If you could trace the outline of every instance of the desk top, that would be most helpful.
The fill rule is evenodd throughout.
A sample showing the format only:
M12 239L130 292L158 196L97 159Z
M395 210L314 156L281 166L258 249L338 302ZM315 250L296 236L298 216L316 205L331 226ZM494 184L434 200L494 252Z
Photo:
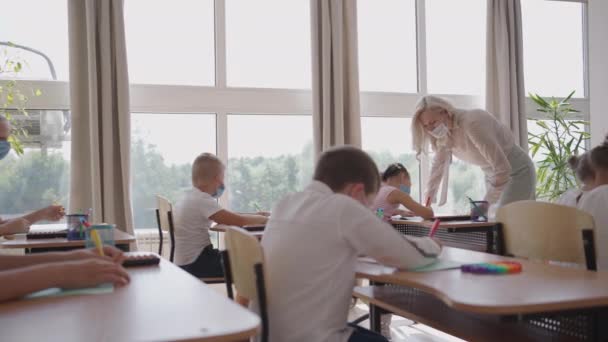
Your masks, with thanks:
M2 339L9 341L40 341L49 339L66 342L79 341L230 341L245 340L256 334L260 321L258 317L169 262L162 258L159 266L128 268L132 283L125 287L115 289L113 293L107 294L19 300L0 304L0 325L2 329Z
M224 233L229 226L220 224L218 224L210 228L211 231L219 232ZM256 230L248 230L249 233L256 237L260 238L264 235L264 230L257 230L260 228L257 228L259 226L255 226L256 228L253 228ZM246 229L248 228L246 227L242 227Z
M452 221L441 221L440 228L471 228L492 227L496 225L496 221L482 222L478 222L470 220L456 220ZM405 220L401 219L394 219L389 222L395 224L406 224L431 228L434 221L424 220L417 218L413 218Z
M39 239L26 239L26 234L15 234L13 239L5 241L1 244L3 248L50 248L73 247L81 247L85 246L85 240L74 240L70 241L65 238ZM115 244L127 244L135 241L135 237L117 229L114 229L114 238ZM61 230L56 227L50 227L48 228L43 225L34 227L33 225L30 231L42 230L40 231L49 230ZM65 225L63 225L63 229L65 229Z
M357 263L357 276L381 282L406 286L420 289L437 297L454 309L468 312L484 314L501 314L534 313L586 308L608 306L608 272L594 272L581 269L564 267L522 260L516 260L522 263L523 269L522 273L507 275L478 275L462 272L458 269L437 271L424 273L399 271L391 274L387 273L388 268L381 265L362 262ZM478 252L448 247L444 247L441 257L467 263L473 263L514 259Z

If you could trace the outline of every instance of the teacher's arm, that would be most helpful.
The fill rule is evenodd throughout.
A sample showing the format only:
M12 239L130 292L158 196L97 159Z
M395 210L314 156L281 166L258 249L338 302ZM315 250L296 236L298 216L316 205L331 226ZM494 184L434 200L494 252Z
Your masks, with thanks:
M446 168L446 164L450 163L450 151L446 148L440 148L435 154L432 164L431 172L429 180L427 184L425 197L423 199L426 204L427 198L429 198L434 201L437 193Z
M484 199L490 203L496 203L499 199L510 178L511 170L511 165L506 156L502 147L495 137L497 133L476 123L466 131L470 139L489 165L484 171L486 174L486 179L487 191Z

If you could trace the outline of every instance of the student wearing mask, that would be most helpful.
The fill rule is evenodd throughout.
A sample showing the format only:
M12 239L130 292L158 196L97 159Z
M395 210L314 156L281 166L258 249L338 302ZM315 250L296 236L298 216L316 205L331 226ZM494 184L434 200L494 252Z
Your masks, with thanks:
M223 271L219 251L211 244L209 229L213 223L235 226L240 226L266 223L267 217L263 215L242 214L234 213L221 207L217 201L225 191L224 180L225 168L222 162L215 155L208 153L203 153L196 158L192 166L192 189L188 190L182 200L173 207L173 215L175 227L175 262L188 272L197 277L223 277Z
M593 181L589 183L589 188L593 189L583 195L578 204L578 208L588 213L593 216L595 225L595 241L598 270L608 270L608 212L607 208L608 200L608 136L602 144L593 148L588 154L589 162L593 171L594 175Z
M595 177L594 172L590 164L589 154L587 152L579 156L571 156L568 160L569 165L574 172L577 179L581 186L580 188L568 190L554 203L558 204L576 207L584 193L585 193L593 189L593 185Z
M432 218L434 214L432 208L423 206L414 200L410 195L412 185L409 173L405 167L400 163L395 163L388 166L386 170L382 173L382 183L371 208L375 211L380 208L384 211L384 220L387 221L394 215L411 216L420 216L426 219ZM409 212L398 208L402 204Z

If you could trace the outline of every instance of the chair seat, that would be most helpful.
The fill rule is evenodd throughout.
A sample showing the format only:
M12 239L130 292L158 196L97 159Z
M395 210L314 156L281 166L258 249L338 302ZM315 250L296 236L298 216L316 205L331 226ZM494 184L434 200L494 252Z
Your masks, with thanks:
M212 284L223 283L225 282L225 278L223 277L204 277L200 278L197 278L207 284Z

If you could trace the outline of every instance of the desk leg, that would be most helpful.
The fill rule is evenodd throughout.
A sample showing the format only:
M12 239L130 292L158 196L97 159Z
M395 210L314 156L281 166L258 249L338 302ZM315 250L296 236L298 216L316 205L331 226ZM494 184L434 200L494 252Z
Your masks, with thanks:
M494 253L498 255L505 255L506 251L505 252L504 237L502 231L502 225L501 223L497 223L492 227L494 242L494 246L495 248Z
M370 322L370 330L380 334L381 332L381 316L389 312L371 303L369 304ZM383 283L375 282L370 280L370 286L379 286L386 285Z
M604 308L597 311L594 315L595 336L594 341L608 341L608 309Z

